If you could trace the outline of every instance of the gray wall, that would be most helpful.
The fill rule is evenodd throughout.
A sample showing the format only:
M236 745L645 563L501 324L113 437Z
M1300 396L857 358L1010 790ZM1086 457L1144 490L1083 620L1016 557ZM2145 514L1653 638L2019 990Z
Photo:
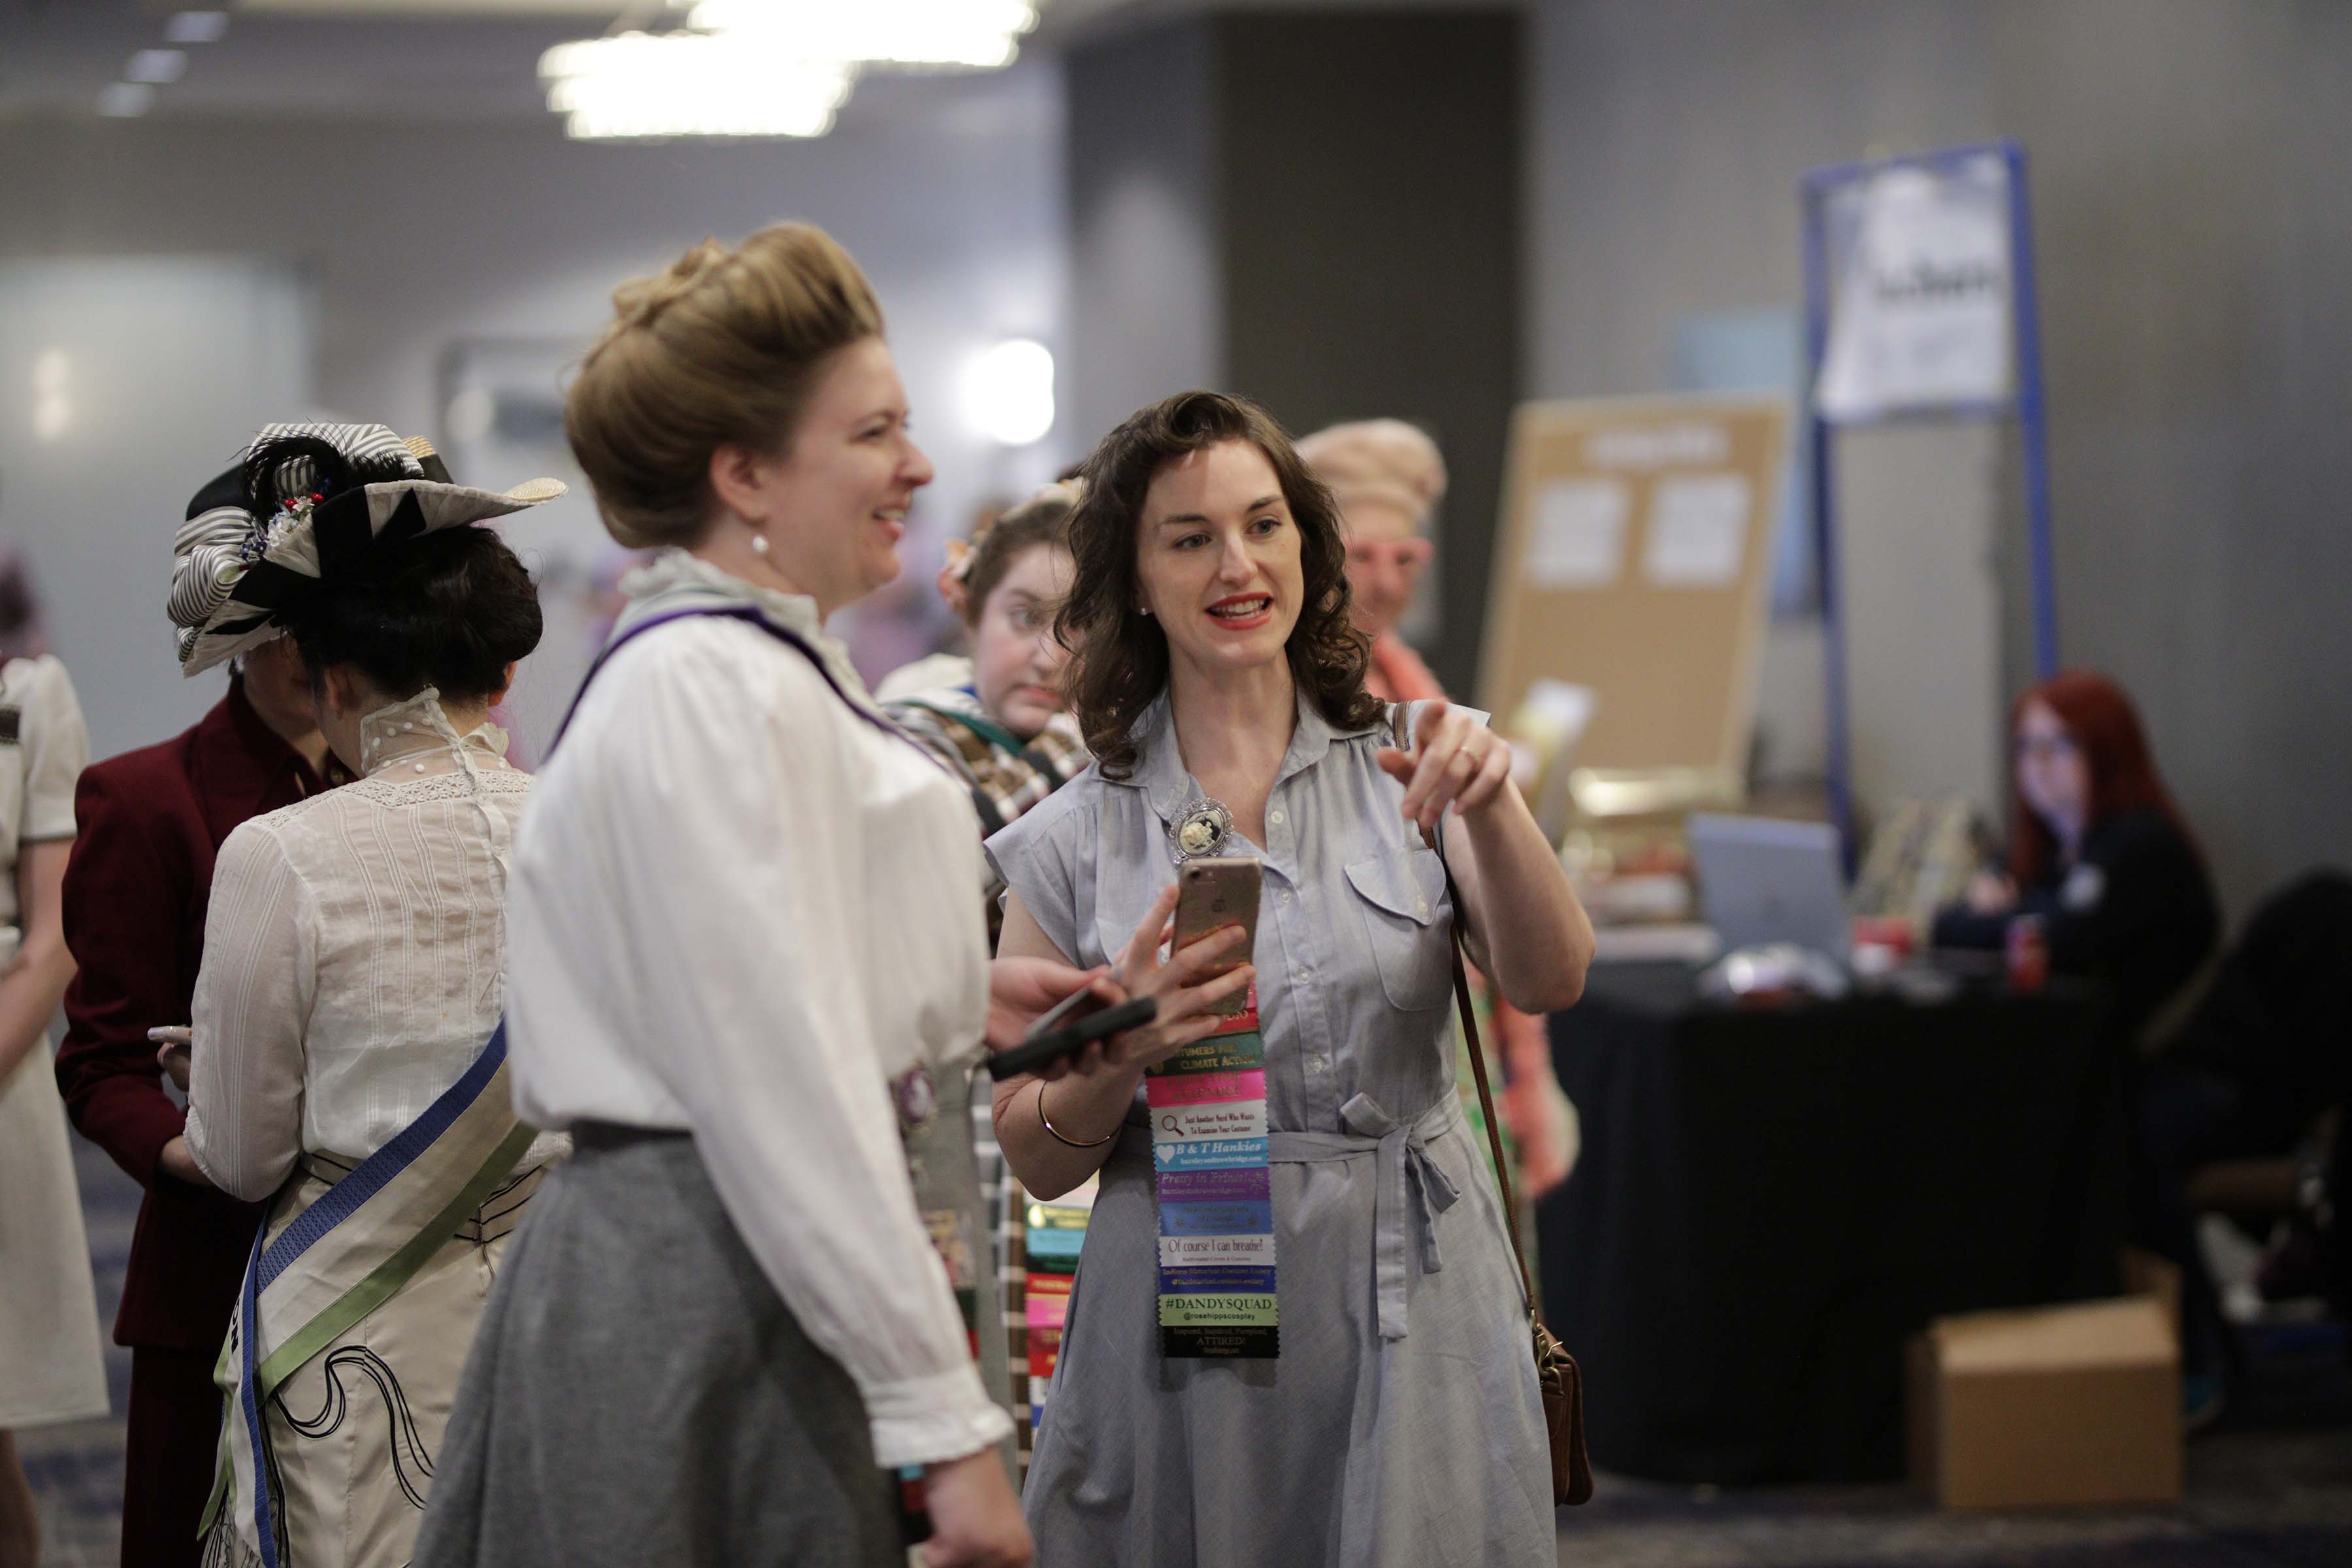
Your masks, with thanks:
M1796 303L1801 297L1795 180L1806 166L2010 133L2031 155L2052 427L2059 607L2064 660L2108 668L2139 697L2163 763L2208 847L2235 914L2263 889L2314 861L2352 862L2352 692L2336 675L2348 647L2341 603L2352 564L2346 515L2352 315L2342 283L2352 251L2352 9L2323 0L1801 0L1727 5L1708 0L1543 0L1533 23L1529 394L1585 396L1661 387L1674 322L1691 312ZM1926 452L1906 459L1913 483L1986 484L1984 451L1957 432L1950 462ZM2001 500L1988 524L1998 572L2015 592L2014 506ZM1909 657L1893 643L1856 657Z
M1424 425L1443 446L1454 479L1439 526L1441 600L1428 651L1442 678L1465 692L1472 684L1507 422L1519 378L1519 15L1515 9L1450 6L1432 15L1233 12L1121 31L1073 49L1067 58L1075 410L1081 428L1099 432L1150 401L1197 384L1253 395L1299 434L1339 419L1391 415Z
M2111 669L2141 699L2165 769L2221 875L2234 911L2312 862L2352 863L2352 8L2334 0L2070 0L2002 8L1994 37L2000 113L2033 153L2051 393L2059 604L2066 658Z
M1221 91L1213 68L1211 31L1202 23L1187 20L1122 33L1072 51L1066 61L1068 209L1071 249L1069 427L1079 453L1137 409L1180 390L1223 384L1224 290L1219 247L1214 123Z
M1226 305L1224 358L1228 384L1262 400L1299 434L1338 420L1394 416L1424 426L1437 440L1449 466L1449 490L1437 522L1436 616L1422 649L1452 691L1473 690L1509 417L1519 384L1520 18L1516 12L1452 10L1431 15L1232 16L1218 26L1219 80L1227 104L1220 156Z
M313 407L317 290L296 268L233 256L47 260L0 258L0 531L30 565L52 645L78 688L96 756L104 756L183 729L219 697L226 676L177 677L173 630L163 613L171 535L194 487L218 471L258 425Z

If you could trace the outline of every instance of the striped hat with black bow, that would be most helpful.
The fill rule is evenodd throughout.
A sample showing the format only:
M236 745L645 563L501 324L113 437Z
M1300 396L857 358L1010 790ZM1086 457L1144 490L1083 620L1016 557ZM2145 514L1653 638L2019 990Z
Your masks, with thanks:
M502 494L455 484L430 443L376 425L283 424L266 426L235 466L195 494L174 542L174 569L168 610L179 631L178 652L184 675L194 676L275 637L284 610L315 586L355 570L375 550L436 531L503 516L562 496L567 486L553 479L536 479Z

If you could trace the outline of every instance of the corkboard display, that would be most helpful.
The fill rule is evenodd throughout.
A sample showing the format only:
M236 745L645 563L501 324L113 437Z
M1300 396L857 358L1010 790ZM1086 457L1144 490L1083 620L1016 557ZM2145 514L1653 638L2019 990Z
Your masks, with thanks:
M1771 571L1771 523L1778 507L1790 410L1777 398L1656 397L1524 404L1516 411L1481 666L1479 702L1506 721L1538 678L1591 687L1597 702L1574 759L1579 770L1702 770L1741 778L1755 719L1755 682Z

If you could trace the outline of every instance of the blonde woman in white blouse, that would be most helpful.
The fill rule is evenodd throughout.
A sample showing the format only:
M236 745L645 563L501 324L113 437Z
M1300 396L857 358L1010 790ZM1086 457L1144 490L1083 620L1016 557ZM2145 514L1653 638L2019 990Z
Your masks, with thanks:
M510 1025L518 1105L533 1122L572 1129L578 1145L514 1250L478 1337L415 1562L420 1568L574 1568L588 1564L904 1568L898 1477L911 1474L933 1533L922 1551L930 1568L1020 1568L1031 1549L1000 1448L1012 1423L982 1379L909 1180L903 1135L937 1112L932 1073L967 1069L985 1041L1003 1045L1087 975L1042 960L991 965L983 936L977 824L966 790L879 712L823 620L896 576L906 510L932 470L916 444L872 290L845 253L817 229L781 224L730 249L711 242L617 294L618 318L584 363L567 401L567 429L608 528L624 545L673 545L625 586L632 599L551 755L516 853ZM1169 994L1161 1016L1181 1016L1195 997Z
M267 489L281 463L301 476L294 489L354 497L328 517L378 520L378 536L320 542L325 574L277 611L311 668L321 731L355 782L245 823L221 847L194 1007L186 1144L208 1181L245 1200L275 1199L257 1261L347 1180L364 1186L393 1146L482 1058L505 1005L505 870L530 780L506 763L506 739L487 715L541 634L536 592L516 556L488 529L455 525L404 537L403 489L418 489L425 508L475 493L394 478L373 508L362 493L401 465L367 466L390 432L349 426L290 443L262 442L246 467ZM364 1277L389 1299L291 1354L304 1358L254 1405L257 1444L232 1390L224 1473L207 1544L207 1564L275 1563L286 1568L396 1568L408 1561L460 1368L506 1238L562 1139L515 1130L501 1079L490 1110L504 1152L478 1203L425 1230L409 1255L371 1261ZM242 509L254 518L310 524L312 508L271 512L268 495ZM190 646L246 618L231 608L205 616ZM242 1312L230 1330L232 1364L255 1330Z

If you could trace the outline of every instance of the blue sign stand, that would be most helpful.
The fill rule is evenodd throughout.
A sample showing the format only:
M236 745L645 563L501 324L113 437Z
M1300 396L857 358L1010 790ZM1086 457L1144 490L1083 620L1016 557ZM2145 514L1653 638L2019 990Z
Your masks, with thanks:
M1845 657L1836 537L1834 465L1835 431L1843 426L1952 417L2017 418L2022 448L2037 672L2045 679L2058 668L2043 383L2024 149L2007 138L1908 156L1812 169L1799 183L1803 227L1806 306L1807 425L1825 646L1828 789L1832 817L1843 839L1849 871L1855 858ZM1829 346L1831 277L1826 216L1832 197L1843 188L1904 166L1941 172L1990 154L2006 165L2010 216L2013 391L2007 398L1884 414L1863 419L1830 420L1820 412L1817 389Z

